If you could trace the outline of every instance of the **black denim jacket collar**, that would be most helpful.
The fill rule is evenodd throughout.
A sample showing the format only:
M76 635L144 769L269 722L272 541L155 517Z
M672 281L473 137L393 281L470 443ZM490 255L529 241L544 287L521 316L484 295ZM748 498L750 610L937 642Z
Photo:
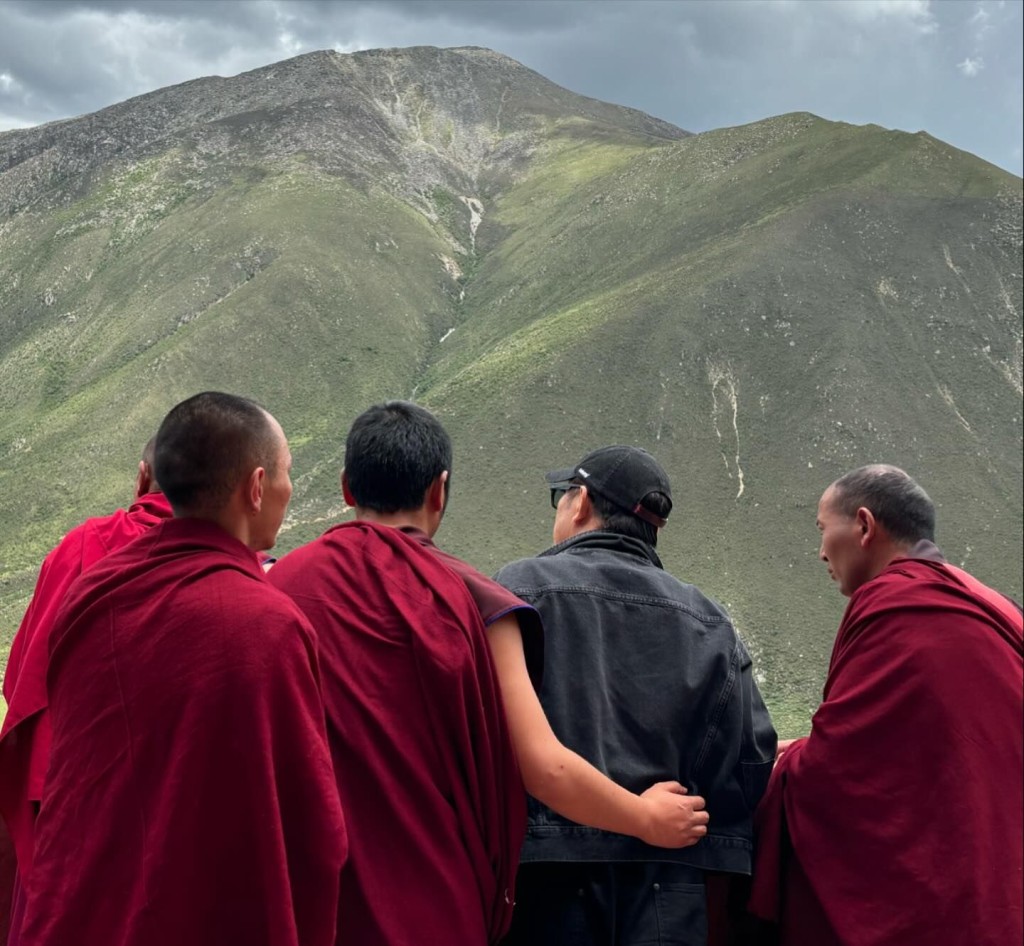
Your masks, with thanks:
M580 533L540 553L538 557L550 556L580 548L591 549L595 548L632 555L645 559L656 567L663 569L663 564L655 549L641 540L616 533L598 530Z

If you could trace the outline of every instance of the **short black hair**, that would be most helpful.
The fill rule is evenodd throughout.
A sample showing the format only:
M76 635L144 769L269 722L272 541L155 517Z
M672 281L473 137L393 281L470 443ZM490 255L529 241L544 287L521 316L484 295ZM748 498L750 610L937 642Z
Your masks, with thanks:
M876 519L896 542L911 543L923 540L934 541L935 531L935 507L927 493L903 470L890 465L872 464L857 469L846 474L831 485L834 490L834 508L845 516L854 517L858 508L864 507L870 510Z
M429 485L446 469L451 476L452 454L451 439L437 418L425 408L407 401L394 400L372 406L357 417L347 435L344 464L348 488L358 506L383 513L414 510L423 506Z
M653 547L657 545L658 528L588 488L587 492L595 512L603 521L601 531L611 532L638 539ZM671 500L665 494L656 491L647 494L643 499L641 504L661 520L667 518L672 508Z
M279 443L278 436L265 409L250 399L220 392L203 392L181 402L168 413L157 432L154 454L154 475L177 515L215 512L221 509L241 479L261 465L271 477L276 473Z

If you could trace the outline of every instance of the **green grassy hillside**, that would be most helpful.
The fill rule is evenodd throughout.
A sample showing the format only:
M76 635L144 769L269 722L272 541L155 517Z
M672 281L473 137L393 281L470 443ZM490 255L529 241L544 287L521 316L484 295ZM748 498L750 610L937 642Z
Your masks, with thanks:
M440 412L456 444L453 498L439 541L486 571L547 546L552 517L540 474L606 442L631 442L652 449L672 475L677 502L661 549L669 569L726 603L755 655L761 685L785 735L807 729L843 604L817 557L816 503L831 479L867 461L895 462L914 473L939 504L940 541L951 559L1013 595L1022 596L1021 180L929 137L837 124L800 113L694 136L630 110L582 99L488 50L416 50L306 56L230 80L202 79L69 122L0 135L0 635L13 635L43 555L70 525L128 502L138 451L173 402L213 387L255 396L278 416L292 440L296 489L278 549L294 548L346 513L336 485L347 426L362 408L385 397L412 397Z

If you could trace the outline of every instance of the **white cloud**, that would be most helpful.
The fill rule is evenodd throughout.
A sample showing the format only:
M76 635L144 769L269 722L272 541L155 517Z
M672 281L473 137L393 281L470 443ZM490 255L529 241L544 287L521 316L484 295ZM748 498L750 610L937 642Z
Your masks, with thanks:
M937 32L938 26L933 13L931 0L835 0L834 8L841 9L849 18L860 21L875 21L884 19L890 21L901 21L923 34L931 34Z
M293 57L300 54L304 48L304 44L295 36L288 32L282 32L278 37L278 44L283 52L288 57Z
M296 21L296 16L292 15L288 7L278 3L271 2L269 6L273 13L275 21L279 29L277 40L278 46L287 57L292 57L301 53L304 48L304 44L294 32L292 26Z
M968 22L976 30L976 37L980 40L991 28L990 20L991 16L981 3L979 3L977 9Z
M18 87L18 84L12 75L8 72L0 73L0 89L4 92L9 92Z
M957 64L956 68L966 77L971 78L975 77L984 67L984 60L980 57L974 58L966 57L963 61Z

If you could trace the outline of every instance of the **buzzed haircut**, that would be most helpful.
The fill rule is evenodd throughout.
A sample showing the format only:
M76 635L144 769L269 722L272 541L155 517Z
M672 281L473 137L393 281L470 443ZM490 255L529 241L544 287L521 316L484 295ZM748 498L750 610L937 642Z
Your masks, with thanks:
M849 517L855 516L858 507L868 508L893 539L899 542L912 543L923 540L934 541L935 527L935 507L927 493L903 470L890 465L874 464L859 468L843 476L832 485L835 492L833 500L836 510Z
M429 486L445 470L451 471L452 447L450 437L436 417L423 407L407 401L394 400L372 406L356 418L347 436L344 465L348 486L357 506L383 513L414 510L422 506Z
M240 396L217 392L202 392L176 405L163 420L156 435L154 473L176 514L216 512L222 508L239 482L257 467L264 467L269 477L275 475L278 455L278 436L266 411L254 401Z

